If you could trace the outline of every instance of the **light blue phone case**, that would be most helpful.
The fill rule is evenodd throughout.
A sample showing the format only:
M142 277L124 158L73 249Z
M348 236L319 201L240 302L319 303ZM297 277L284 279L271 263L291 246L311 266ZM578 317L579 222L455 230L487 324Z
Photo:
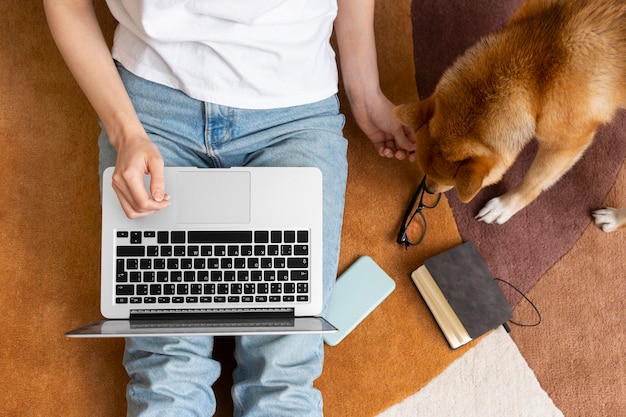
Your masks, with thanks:
M337 280L331 298L326 319L340 331L323 335L327 345L334 346L340 342L372 311L395 289L395 281L388 276L369 256L362 256L347 269Z

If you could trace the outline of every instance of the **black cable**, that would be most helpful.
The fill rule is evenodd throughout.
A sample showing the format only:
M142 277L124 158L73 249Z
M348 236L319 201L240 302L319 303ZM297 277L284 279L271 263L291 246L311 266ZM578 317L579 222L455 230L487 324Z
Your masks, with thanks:
M508 285L521 295L532 307L536 311L539 320L535 323L529 324L519 323L509 319L509 322L515 325L523 327L533 327L538 326L542 322L542 318L541 314L539 310L533 302L521 291L509 282L499 278L493 278L496 280L504 283ZM505 328L510 333L510 328L509 330L507 325Z

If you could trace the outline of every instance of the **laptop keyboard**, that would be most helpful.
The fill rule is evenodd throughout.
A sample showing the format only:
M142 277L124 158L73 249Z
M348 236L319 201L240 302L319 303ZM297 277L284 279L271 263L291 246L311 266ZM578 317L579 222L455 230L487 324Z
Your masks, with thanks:
M309 285L309 230L237 231L209 231L117 230L115 246L116 260L115 304L169 305L194 304L203 307L214 305L256 303L271 305L284 302L293 303L308 303L310 298Z

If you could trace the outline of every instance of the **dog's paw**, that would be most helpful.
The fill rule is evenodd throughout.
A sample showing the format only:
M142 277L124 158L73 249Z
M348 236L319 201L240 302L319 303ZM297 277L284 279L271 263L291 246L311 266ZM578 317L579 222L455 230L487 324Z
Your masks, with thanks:
M474 218L478 220L490 224L496 223L497 224L502 224L509 220L518 210L507 204L503 198L499 197L490 200L479 212Z
M626 209L617 209L609 207L607 208L599 209L593 212L592 215L594 219L594 223L598 228L607 233L612 232L620 228L626 221Z

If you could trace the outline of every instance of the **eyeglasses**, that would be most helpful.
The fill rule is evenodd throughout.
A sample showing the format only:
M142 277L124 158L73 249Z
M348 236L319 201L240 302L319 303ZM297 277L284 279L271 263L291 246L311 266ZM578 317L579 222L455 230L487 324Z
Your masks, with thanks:
M422 212L424 208L435 208L441 199L441 194L430 191L426 186L426 176L424 176L417 189L405 213L401 228L397 238L397 243L405 245L407 250L411 247L421 243L426 233L426 220Z

